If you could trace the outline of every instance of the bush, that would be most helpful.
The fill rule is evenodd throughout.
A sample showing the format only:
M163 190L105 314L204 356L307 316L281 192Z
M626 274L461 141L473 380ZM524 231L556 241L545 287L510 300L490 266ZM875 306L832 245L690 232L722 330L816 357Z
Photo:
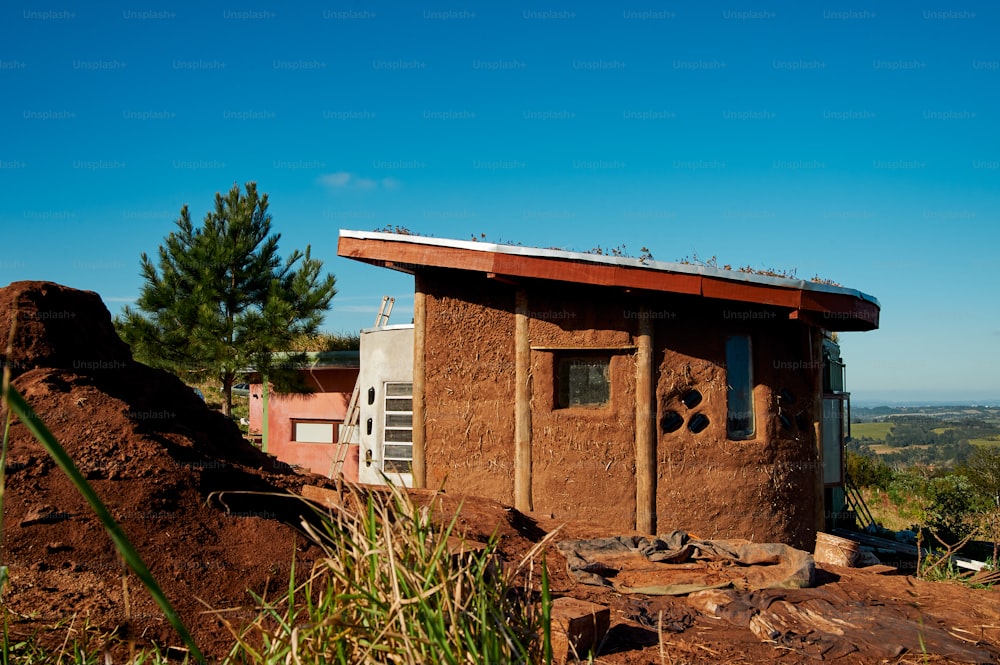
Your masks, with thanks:
M891 468L879 459L850 451L846 451L845 455L846 471L849 478L859 487L867 487L887 491L893 477L893 472Z
M932 479L927 483L925 495L929 503L927 510L927 526L937 532L945 540L951 542L962 539L972 531L973 526L971 521L975 513L973 486L965 476L957 474L950 474Z

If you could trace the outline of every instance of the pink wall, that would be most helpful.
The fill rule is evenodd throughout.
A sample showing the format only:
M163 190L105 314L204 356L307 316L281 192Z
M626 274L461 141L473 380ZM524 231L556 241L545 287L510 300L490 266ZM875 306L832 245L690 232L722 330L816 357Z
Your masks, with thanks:
M251 384L250 388L249 407L249 435L252 437L260 435L262 431L263 413L262 384Z
M303 469L324 475L330 475L333 462L337 457L346 458L342 470L347 480L357 482L358 446L317 443L300 443L292 441L292 421L296 419L331 420L343 422L358 373L358 368L343 368L307 369L309 382L317 392L306 394L284 394L271 391L269 395L268 434L268 452L276 457L282 463L299 466ZM254 384L251 388L250 407L250 431L254 432L262 429L263 414L261 386Z

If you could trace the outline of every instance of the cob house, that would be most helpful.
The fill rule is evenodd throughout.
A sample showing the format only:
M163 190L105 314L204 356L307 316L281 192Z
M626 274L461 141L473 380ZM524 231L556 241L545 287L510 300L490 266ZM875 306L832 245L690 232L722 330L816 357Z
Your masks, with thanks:
M874 297L840 286L775 276L640 259L390 233L340 231L338 255L414 276L412 383L406 396L411 430L387 443L378 435L379 421L359 452L362 478L373 478L383 466L408 485L482 496L562 519L581 519L648 534L681 528L704 538L742 538L811 547L816 535L843 511L843 450L848 403L834 331L863 331L878 328L880 305ZM363 395L379 383L376 376L360 387Z

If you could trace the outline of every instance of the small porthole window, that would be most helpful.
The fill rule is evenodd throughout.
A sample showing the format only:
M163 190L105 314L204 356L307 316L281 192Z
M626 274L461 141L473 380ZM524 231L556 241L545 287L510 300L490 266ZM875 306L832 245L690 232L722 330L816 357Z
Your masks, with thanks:
M683 416L674 411L667 411L662 417L660 421L660 428L663 433L671 433L680 429L684 422Z
M690 431L696 434L701 432L708 427L710 423L709 418L702 413L698 413L693 416L688 423L688 427Z
M702 402L702 394L697 390L690 390L683 394L680 401L689 409L695 408L697 406Z

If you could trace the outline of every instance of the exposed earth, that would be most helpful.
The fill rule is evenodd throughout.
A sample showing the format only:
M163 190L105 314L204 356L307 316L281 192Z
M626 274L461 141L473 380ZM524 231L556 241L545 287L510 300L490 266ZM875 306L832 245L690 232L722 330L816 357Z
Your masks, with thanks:
M232 422L210 409L176 377L134 362L128 348L115 336L110 315L97 295L43 282L16 282L0 290L0 348L5 347L16 312L12 352L2 354L16 387L73 458L133 542L202 649L213 658L223 657L233 640L208 608L226 611L231 622L254 615L252 593L273 595L286 583L293 556L304 567L320 554L296 531L301 502L236 492L300 492L303 485L334 486L328 478L300 473L249 445ZM611 608L611 628L594 662L639 665L665 663L795 663L1000 662L1000 590L973 590L956 584L926 582L907 575L818 565L812 589L720 590L682 596L649 596L582 584L571 577L555 542L617 535L597 525L526 515L491 500L445 496L440 518L461 507L457 527L471 539L483 541L498 533L500 557L514 563L552 530L560 530L546 548L553 594L591 601ZM61 642L71 629L117 630L166 647L181 643L134 575L128 584L129 622L126 617L120 561L107 535L79 494L21 423L14 422L6 468L1 563L10 567L10 581L3 598L15 637L40 632Z

